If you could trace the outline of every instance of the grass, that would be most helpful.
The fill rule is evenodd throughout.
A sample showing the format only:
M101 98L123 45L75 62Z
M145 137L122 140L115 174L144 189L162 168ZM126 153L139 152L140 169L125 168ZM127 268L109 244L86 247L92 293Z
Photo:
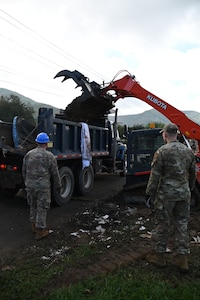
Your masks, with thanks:
M77 260L84 259L88 257L92 257L102 252L96 245L93 246L85 245L84 244L76 248L67 250L63 255L52 255L50 248L49 250L49 254L46 253L46 249L34 249L33 253L30 252L25 254L23 258L19 261L15 261L14 259L7 261L6 265L8 266L8 269L1 272L0 275L0 300L29 300L33 299L34 295L38 295L44 287L48 286L49 282L53 282L63 272L65 268L69 267L73 267L77 266ZM35 298L38 300L38 296ZM57 244L57 249L59 248Z
M87 299L94 300L165 300L196 300L200 299L200 278L198 270L193 268L193 272L183 275L178 272L171 272L170 269L158 269L149 265L144 261L140 261L133 263L127 267L121 268L115 272L105 275L93 276L70 286L57 289L53 286L59 286L60 281L65 282L64 274L67 268L80 268L79 262L83 262L82 267L87 267L87 259L96 260L99 254L104 256L104 248L100 245L89 245L81 244L74 248L68 249L59 255L54 255L55 251L49 248L49 253L44 249L39 248L32 251L28 250L25 254L20 256L20 260L11 260L6 263L10 268L0 273L0 300L46 300L83 300ZM65 249L55 244L56 249Z
M200 299L200 286L199 282L182 283L176 278L173 284L172 284L163 278L160 279L155 273L141 274L140 269L134 267L134 266L119 270L119 271L115 274L88 279L81 283L71 286L68 288L57 290L49 296L41 299L44 300L83 300L87 299L94 300L147 300L179 300L177 299L186 300L195 300Z
M62 270L61 268L46 268L40 263L36 262L34 258L33 259L25 260L23 264L14 266L13 269L8 270L1 273L0 278L0 284L1 288L0 293L0 299L4 300L10 299L8 300L21 299L19 300L28 299L32 299L33 294L37 294L43 284L45 284Z

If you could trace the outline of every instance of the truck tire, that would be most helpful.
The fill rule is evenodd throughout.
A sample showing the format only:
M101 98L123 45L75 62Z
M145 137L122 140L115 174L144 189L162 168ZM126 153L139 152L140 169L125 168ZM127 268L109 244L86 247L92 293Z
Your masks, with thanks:
M59 171L62 185L61 190L59 195L55 189L53 191L53 199L55 203L59 206L62 206L66 204L71 198L73 194L74 190L74 176L72 170L68 167L62 167Z
M85 195L89 193L92 190L94 182L94 173L93 168L90 164L90 166L83 169L82 169L81 165L80 165L76 167L74 172L75 182L75 190L76 194L81 195Z

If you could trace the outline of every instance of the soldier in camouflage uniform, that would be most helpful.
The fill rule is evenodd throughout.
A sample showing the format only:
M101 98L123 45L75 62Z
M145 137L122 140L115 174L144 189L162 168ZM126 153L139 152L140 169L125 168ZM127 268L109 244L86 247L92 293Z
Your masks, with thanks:
M188 270L188 266L187 255L189 251L188 221L190 212L190 208L191 190L194 188L196 176L195 165L195 157L193 151L177 140L178 128L175 124L171 123L163 127L162 133L163 139L166 143L155 152L152 163L150 175L146 190L146 194L150 196L154 199L155 219L156 226L154 239L155 241L155 250L146 256L147 261L161 267L166 265L165 257L164 254L166 251L169 235L169 227L173 225L175 248L175 257L173 264L181 270L185 271Z
M48 135L43 132L37 135L36 142L38 143L38 147L26 153L23 160L22 170L22 174L24 179L26 189L27 197L27 201L30 207L30 220L32 227L32 231L36 233L35 239L39 240L49 234L49 232L46 227L46 222L47 212L50 207L51 199L51 178L58 192L61 187L61 181L58 169L57 162L53 154L46 150L49 139Z

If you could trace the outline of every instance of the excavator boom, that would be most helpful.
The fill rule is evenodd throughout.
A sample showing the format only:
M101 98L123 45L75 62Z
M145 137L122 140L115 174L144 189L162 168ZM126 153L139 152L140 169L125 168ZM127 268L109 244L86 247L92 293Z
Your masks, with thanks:
M192 139L196 140L198 144L198 148L196 154L195 152L196 162L197 178L195 187L192 198L196 199L195 200L195 205L200 204L200 139L200 125L188 118L185 114L157 96L143 88L135 79L135 78L129 75L126 75L120 79L112 82L102 91L102 95L107 95L110 91L114 92L113 96L115 99L115 103L119 98L133 97L137 98L145 102L154 108L178 126L180 131L182 135L188 139ZM136 184L137 180L141 183L143 179L146 183L150 169L144 162L141 167L137 167L141 170L137 172L131 167L135 165L131 161L132 154L129 146L128 148L128 152L131 152L127 154L128 158L128 169L126 179L127 185L132 184ZM130 140L128 144L132 145L133 137L130 133L129 140ZM142 136L144 137L148 135L148 131ZM150 134L153 138L152 130ZM136 176L139 174L141 176ZM147 168L145 171L145 167Z
M63 81L72 78L78 86L82 88L82 95L73 100L66 108L65 111L66 117L70 120L79 121L85 119L89 120L95 117L102 118L110 113L110 110L115 106L115 102L119 99L129 97L135 97L145 102L154 108L179 127L180 132L188 139L192 139L197 140L200 149L200 125L190 119L181 111L177 109L162 99L145 89L135 80L135 76L127 75L117 80L113 81L106 86L100 85L94 81L90 82L88 78L78 71L63 70L56 74L57 75L53 78L64 77Z
M189 139L193 139L197 140L200 145L200 125L191 120L181 111L180 111L157 96L142 87L134 78L129 75L127 75L122 78L118 80L111 82L107 87L102 90L102 95L106 95L109 91L113 91L116 93L112 96L115 98L115 103L119 98L133 97L137 98L145 102L154 108L161 113L171 121L169 122L175 123L179 128L180 132L184 135Z

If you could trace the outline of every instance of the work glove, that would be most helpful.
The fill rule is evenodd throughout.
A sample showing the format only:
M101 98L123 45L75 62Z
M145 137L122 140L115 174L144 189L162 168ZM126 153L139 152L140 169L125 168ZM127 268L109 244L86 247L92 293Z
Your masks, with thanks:
M148 208L152 210L153 212L154 208L154 200L155 200L154 196L146 195L145 198L145 204L147 207Z

